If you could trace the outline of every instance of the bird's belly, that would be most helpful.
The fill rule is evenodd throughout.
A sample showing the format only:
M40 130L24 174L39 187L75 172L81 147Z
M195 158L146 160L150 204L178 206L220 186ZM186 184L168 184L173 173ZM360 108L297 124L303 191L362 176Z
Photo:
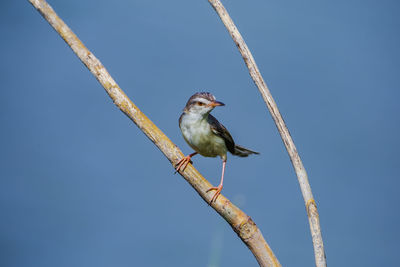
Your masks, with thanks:
M209 127L182 127L182 133L185 140L192 148L200 154L207 157L214 157L219 156L223 157L227 153L227 149L224 140L220 137L214 134Z

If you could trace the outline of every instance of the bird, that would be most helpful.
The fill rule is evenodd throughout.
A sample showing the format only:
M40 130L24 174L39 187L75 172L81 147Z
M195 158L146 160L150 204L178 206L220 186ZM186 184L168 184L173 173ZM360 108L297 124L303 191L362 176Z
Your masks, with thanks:
M215 202L222 191L228 150L233 155L241 157L246 157L252 154L260 154L258 152L248 149L236 144L228 130L213 116L209 113L217 106L225 106L225 104L216 100L215 96L208 92L198 92L190 97L179 119L179 126L184 139L191 148L196 151L179 160L175 167L176 172L184 171L193 156L199 154L205 157L215 157L219 156L222 160L222 173L220 183L217 187L212 187L205 192L216 190L209 203Z

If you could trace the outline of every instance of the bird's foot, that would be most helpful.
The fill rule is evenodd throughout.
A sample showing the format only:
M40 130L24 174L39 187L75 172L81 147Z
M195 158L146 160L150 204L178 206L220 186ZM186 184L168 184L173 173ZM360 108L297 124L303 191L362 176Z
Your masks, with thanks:
M191 159L191 155L189 155L187 156L182 158L175 166L175 174L180 171L184 171L188 164L188 163L192 163Z
M212 187L205 192L208 192L213 190L217 190L216 191L210 201L209 204L210 205L213 203L211 202L215 202L220 194L222 190L223 186L222 188L222 185L217 186L219 187Z

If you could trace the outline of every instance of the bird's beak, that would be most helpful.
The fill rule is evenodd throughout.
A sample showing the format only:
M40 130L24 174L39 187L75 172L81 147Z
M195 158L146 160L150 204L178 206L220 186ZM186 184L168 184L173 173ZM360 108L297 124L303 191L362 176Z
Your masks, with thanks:
M213 107L220 106L224 106L225 104L221 102L217 101L214 101L210 103L209 106Z

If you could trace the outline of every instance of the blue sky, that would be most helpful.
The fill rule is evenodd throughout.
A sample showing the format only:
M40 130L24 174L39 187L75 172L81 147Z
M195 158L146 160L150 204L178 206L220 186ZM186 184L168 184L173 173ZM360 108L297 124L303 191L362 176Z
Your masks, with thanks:
M0 249L0 266L256 266L255 259L230 228L171 167L159 151L129 119L118 110L95 79L48 24L27 1L3 1L0 5L1 58L0 73L3 88L0 100ZM251 1L223 1L247 42L288 126L305 165L319 210L328 263L332 266L394 266L398 263L399 215L400 132L398 99L400 70L399 5L397 1ZM307 218L297 180L282 142L270 116L233 42L208 1L68 1L54 0L49 2L60 16L100 60L132 101L187 154L192 152L179 132L178 119L188 98L197 91L210 91L227 106L215 109L213 113L229 130L237 143L262 153L258 156L244 158L228 157L223 194L244 210L258 225L283 266L313 266L314 259ZM221 159L196 156L193 161L199 171L216 186L220 180Z

